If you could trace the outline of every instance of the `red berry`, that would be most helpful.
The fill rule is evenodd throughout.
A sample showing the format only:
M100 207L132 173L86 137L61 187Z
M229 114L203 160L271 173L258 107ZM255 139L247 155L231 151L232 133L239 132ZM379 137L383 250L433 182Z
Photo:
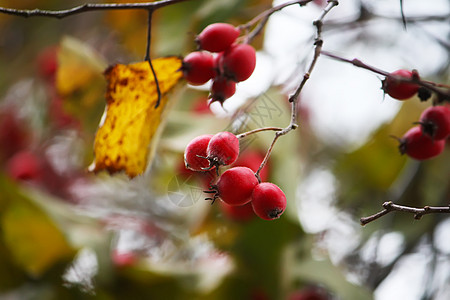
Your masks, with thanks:
M221 209L225 216L230 219L236 221L240 221L242 222L247 221L251 219L255 216L252 206L250 202L246 204L239 206L235 206L229 205L222 201L221 202Z
M384 91L392 97L399 100L403 100L408 99L415 95L418 92L419 86L415 84L404 82L399 81L392 77L391 76L395 76L407 78L413 78L413 74L411 71L407 70L400 69L389 74L383 82L383 87Z
M189 54L183 59L182 68L184 78L192 85L200 85L204 84L208 81L215 76L214 63L214 58L211 53L205 52L197 51Z
M8 161L7 166L7 171L10 177L16 180L39 180L42 176L43 171L42 166L40 160L34 153L27 151L23 151L16 154Z
M39 55L37 59L38 69L38 71L43 78L48 80L50 81L54 81L55 77L58 67L58 54L59 48L56 46L52 46L43 50Z
M238 158L233 165L233 167L238 166L243 166L247 167L251 169L255 172L259 169L260 165L264 159L265 156L266 155L256 150L252 150L250 149L240 154ZM270 166L267 162L266 164L259 174L260 176L261 181L267 181L269 178Z
M246 167L234 167L236 168L231 168L224 172L220 177L215 187L217 191L215 198L218 197L228 205L236 206L240 206L250 202L252 193L254 187L258 185L258 181L254 174L252 170Z
M276 185L268 182L264 182L257 185L254 189L252 195L252 202L253 209L256 215L265 220L273 220L279 218L284 211L286 207L287 202L286 197L282 190Z
M445 146L445 140L434 140L427 135L423 133L420 126L416 126L407 131L404 136L400 140L399 150L402 154L406 154L411 157L418 160L423 160L431 158L436 156L440 154L443 150Z
M225 77L237 82L243 81L249 78L253 72L255 68L256 64L256 54L255 49L251 46L247 44L235 44L225 51L220 59L219 65L221 70L222 69Z
M18 117L18 112L14 109L8 108L0 112L0 162L6 160L19 151L25 148L29 144L30 140L30 135L26 126L26 123Z
M209 162L206 158L207 154L207 150L208 144L213 136L208 134L206 135L202 135L195 138L188 144L185 150L184 155L184 159L186 167L187 168L194 171L203 171L210 166Z
M120 252L116 249L111 253L112 258L112 262L118 267L125 267L130 266L136 263L138 259L137 255L135 253L131 252Z
M240 30L232 25L225 23L215 23L209 25L197 36L195 40L199 47L201 49L213 52L220 52L226 50L237 38L240 34Z
M423 132L433 138L431 139L437 140L446 139L450 134L450 109L445 106L435 106L427 108L421 115L420 120L421 127Z
M222 104L227 99L234 95L236 90L236 83L224 77L216 77L213 82L211 89L211 93L210 93L209 97L211 100L210 104L216 101L220 102Z
M228 165L234 162L237 158L239 154L239 141L237 137L233 134L229 132L220 132L212 137L207 147L206 153L208 159L212 165Z
M290 294L288 298L288 300L327 300L331 299L331 295L328 295L327 291L322 288L316 287L308 287L301 290L296 291Z

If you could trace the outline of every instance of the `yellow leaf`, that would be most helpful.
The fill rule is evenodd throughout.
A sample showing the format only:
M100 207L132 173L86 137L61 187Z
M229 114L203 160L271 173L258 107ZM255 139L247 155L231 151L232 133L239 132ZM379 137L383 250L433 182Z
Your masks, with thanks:
M4 240L16 262L20 265L30 274L34 276L39 276L57 262L71 257L74 253L61 232L49 218L42 211L28 203L21 201L14 201L2 215L1 223Z
M58 52L58 68L56 76L56 86L59 94L65 96L83 89L87 86L94 80L99 77L106 66L101 57L91 48L75 38L69 37L65 37L61 42L60 48Z
M144 62L128 65L116 65L108 69L105 73L106 78L108 82L107 86L106 97L107 104L106 111L96 135L94 146L95 160L90 170L97 171L106 170L111 173L123 171L130 177L137 176L145 171L154 146L150 147L151 142L153 141L163 117L161 117L167 102L166 94L175 86L182 76L181 67L181 59L177 57L167 57L153 60L152 63L156 73L162 96L159 106L155 107L158 100L155 81L148 62Z

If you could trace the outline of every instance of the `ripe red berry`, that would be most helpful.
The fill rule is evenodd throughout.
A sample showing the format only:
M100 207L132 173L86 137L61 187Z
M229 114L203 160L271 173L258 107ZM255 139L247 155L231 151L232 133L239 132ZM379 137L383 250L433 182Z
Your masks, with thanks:
M209 25L197 36L195 40L198 45L200 49L209 51L214 52L220 52L226 50L237 38L240 34L240 30L232 25L225 23L215 23Z
M252 170L246 167L235 167L227 170L220 176L215 188L217 192L214 198L218 197L228 205L236 206L240 206L250 202L252 194L254 187L258 185L258 181L254 174Z
M30 180L38 180L42 178L43 172L42 165L40 160L34 153L24 150L25 151L19 152L9 159L7 165L7 172L10 177L16 180L21 180L25 181Z
M216 101L220 102L222 104L227 99L234 95L236 90L236 83L226 78L221 76L222 77L217 77L215 78L211 87L211 91L209 97L211 100L210 104Z
M388 76L383 82L383 90L393 98L400 100L408 99L415 95L418 92L419 86L415 84L398 81L394 77ZM400 69L389 74L389 75L407 78L413 78L413 73L408 70Z
M286 197L282 190L276 185L268 182L264 182L257 185L254 189L252 195L252 202L253 209L256 215L265 220L273 220L279 218L284 211L286 207L287 202Z
M264 159L265 155L265 154L259 151L251 149L250 149L240 154L238 158L233 165L233 167L238 166L243 166L247 167L251 169L255 172L259 169L260 165ZM264 167L260 172L260 178L263 183L269 179L270 165L270 160L269 160Z
M255 68L256 64L256 56L255 49L251 46L247 44L234 44L224 52L220 59L219 63L220 67L223 71L224 76L234 81L238 82L243 81L249 78L253 72Z
M429 136L423 133L420 126L415 126L406 132L404 136L400 140L399 150L402 154L406 154L411 157L418 160L423 160L431 158L436 156L440 154L443 150L445 146L445 140L434 140Z
M247 221L251 219L255 216L252 206L250 202L246 204L239 206L235 206L229 205L222 201L220 206L222 211L226 217L232 220L237 221L243 222Z
M239 141L237 137L233 134L229 132L219 132L211 138L206 151L207 157L211 164L212 165L228 165L234 162L237 158L239 154Z
M203 171L210 166L208 159L206 159L207 154L207 150L208 144L213 136L214 135L205 134L207 135L202 135L195 138L188 144L185 150L184 155L185 166L189 169L195 171Z
M184 78L192 85L200 85L204 84L208 81L215 76L214 63L214 57L208 52L197 51L189 54L183 59L182 68Z
M450 109L445 106L434 106L428 108L421 113L420 122L423 133L429 135L432 139L437 140L446 139L450 134Z

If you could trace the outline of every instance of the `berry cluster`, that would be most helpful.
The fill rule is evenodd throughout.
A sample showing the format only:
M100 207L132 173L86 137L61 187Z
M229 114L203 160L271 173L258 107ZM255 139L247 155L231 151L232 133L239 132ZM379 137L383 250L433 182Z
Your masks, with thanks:
M432 106L423 111L417 126L414 127L407 131L399 141L400 142L399 149L402 154L406 154L411 157L418 160L425 160L436 156L443 152L446 143L446 139L450 136L450 109L446 106Z
M197 36L195 40L198 46L199 50L188 54L183 60L182 69L184 77L191 85L201 85L206 83L211 79L213 80L210 92L210 103L217 101L223 104L224 101L234 95L236 88L236 83L247 80L254 71L256 63L256 56L255 49L250 45L242 43L235 43L240 34L240 30L232 25L224 23L215 23L208 26Z
M414 127L407 131L399 141L399 149L402 154L406 154L411 157L418 160L424 160L429 159L438 155L444 150L445 145L445 141L450 135L450 108L446 105L441 106L435 106L427 108L420 116L419 125ZM431 93L421 93L421 89L418 85L413 83L400 81L395 77L402 77L406 79L419 80L418 72L401 69L389 74L383 82L383 90L392 97L398 100L406 100L418 93L421 100L427 100L431 95Z
M261 218L267 220L271 220L279 218L286 208L286 197L282 190L274 184L269 182L260 182L251 168L243 166L235 166L222 173L215 184L210 184L210 189L206 192L214 195L210 198L206 198L214 201L219 198L227 205L234 207L243 207L251 203L254 213ZM220 166L230 165L236 161L239 155L239 140L235 135L229 132L220 132L215 135L202 135L193 139L187 146L185 150L184 157L186 168L195 171L206 171L215 168L217 173Z

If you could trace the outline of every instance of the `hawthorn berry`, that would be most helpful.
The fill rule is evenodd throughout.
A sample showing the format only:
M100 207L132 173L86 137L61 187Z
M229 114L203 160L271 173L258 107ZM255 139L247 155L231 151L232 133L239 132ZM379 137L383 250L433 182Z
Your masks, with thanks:
M440 154L443 150L445 146L445 140L434 140L429 136L423 133L420 126L415 126L406 132L403 137L399 140L400 142L399 149L402 154L406 154L412 158L419 160L425 160L436 156Z
M236 83L230 80L229 80L225 77L220 76L215 78L211 87L211 89L209 97L211 99L210 104L217 101L220 102L223 106L223 102L227 99L234 95L236 90Z
M227 49L220 58L219 64L220 68L223 72L224 76L234 81L238 82L243 81L249 78L253 72L255 68L256 64L256 54L255 50L251 45L245 44L234 44Z
M203 29L203 31L196 37L195 41L198 45L200 49L209 51L214 52L218 52L225 51L229 47L230 47L240 34L240 30L232 25L225 23L215 23L209 25Z
M216 192L213 199L220 198L224 202L229 205L234 206L240 206L245 204L251 201L252 192L254 188L258 185L258 181L253 171L246 167L235 167L229 169L222 174L219 178L216 185L213 188Z
M220 207L223 213L227 218L232 220L235 221L243 222L247 221L251 219L255 216L251 203L249 202L243 205L238 206L234 206L226 204L225 202L221 201L220 203Z
M37 155L27 150L25 150L17 153L8 160L7 165L7 172L10 177L15 180L24 181L37 181L42 178L43 173L43 169L41 161Z
M422 112L419 123L421 124L422 132L430 136L433 140L437 140L446 139L450 134L450 109L445 106L434 106L428 108Z
M184 77L190 84L195 85L201 85L207 82L215 76L214 61L213 55L207 52L199 51L195 51L197 52L192 52L186 56L183 60L181 69Z
M238 159L233 163L233 167L239 166L243 166L247 167L251 169L255 172L259 169L260 165L264 159L265 154L257 150L249 149L239 155ZM270 159L259 173L261 181L266 181L269 179L270 167Z
M419 91L419 86L415 84L404 82L399 81L392 76L395 76L407 78L413 78L413 72L408 70L400 69L389 74L383 82L383 90L393 98L399 100L403 100L408 99L415 95Z
M213 135L205 134L207 135L202 135L195 138L187 145L184 154L184 160L186 168L195 171L203 171L210 166L209 162L206 158L207 154L207 148L210 141Z
M207 147L206 151L207 157L210 162L210 166L219 165L227 165L231 164L236 161L239 154L239 140L235 135L230 132L219 132L211 138Z
M286 197L283 191L276 185L272 183L268 182L264 182L257 185L254 189L252 193L252 206L254 211L256 215L265 220L273 220L279 218L284 211L286 207L287 202Z

